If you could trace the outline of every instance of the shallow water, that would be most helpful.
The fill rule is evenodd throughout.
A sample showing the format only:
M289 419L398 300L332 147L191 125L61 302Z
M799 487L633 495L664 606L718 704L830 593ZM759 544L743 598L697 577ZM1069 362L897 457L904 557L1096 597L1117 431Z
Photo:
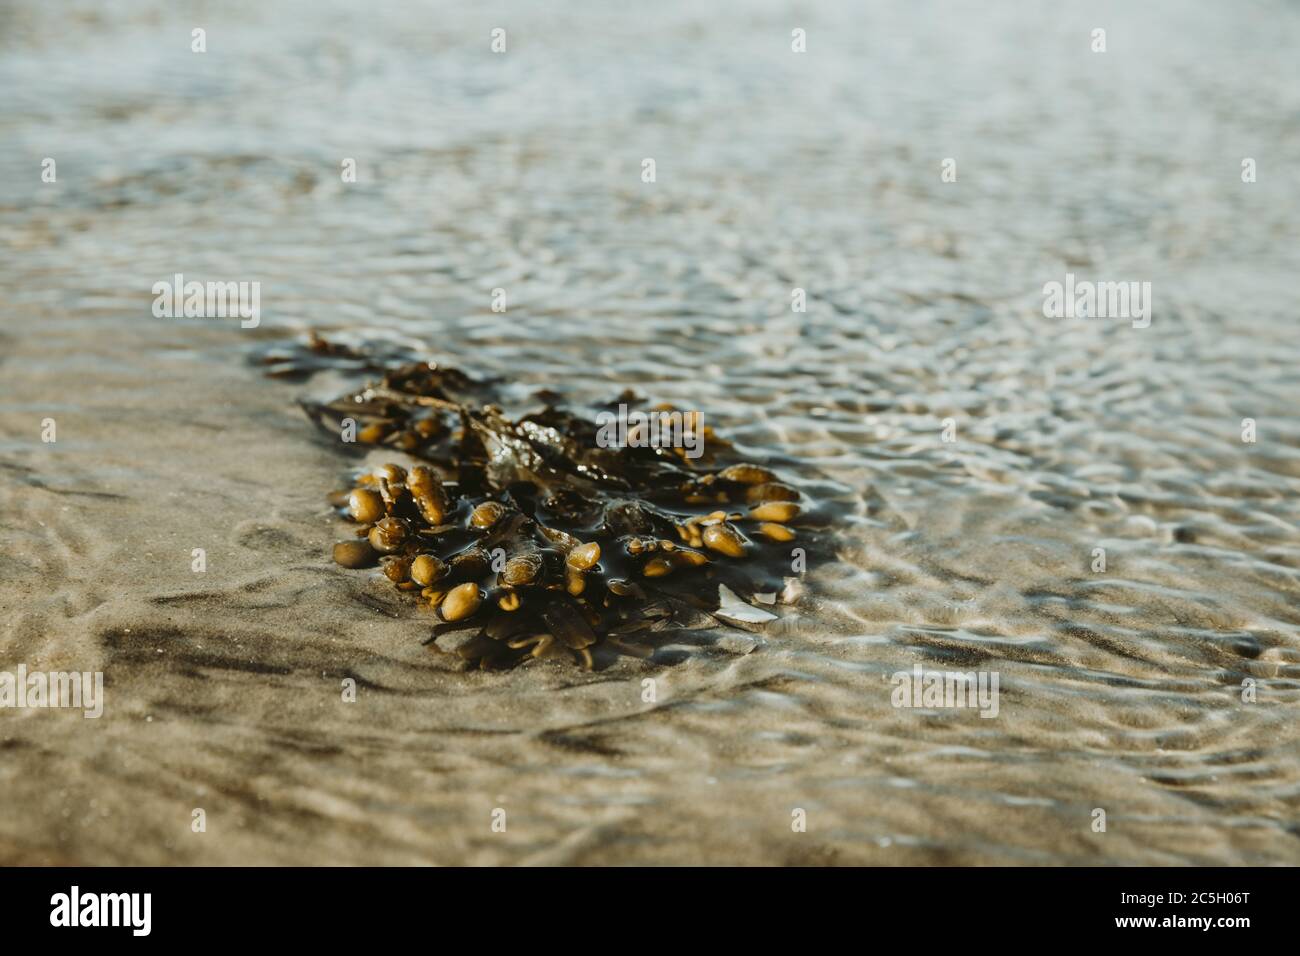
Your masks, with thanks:
M1036 4L737 5L732 12L673 2L617 13L607 4L530 5L132 4L12 2L0 14L0 611L0 668L103 670L108 694L103 718L52 710L0 711L0 861L30 863L1300 863L1300 771L1300 331L1296 319L1300 11L1292 4L1131 3L1071 14ZM686 635L651 662L625 661L592 675L552 663L463 675L421 645L429 624L387 587L329 563L338 525L324 499L348 464L314 434L293 401L343 391L342 375L296 385L265 379L247 360L255 348L308 330L389 336L460 366L596 400L628 386L691 409L758 454L794 455L845 505L840 553L805 572L808 597L767 634ZM174 275L262 282L262 321L154 318L152 285ZM1043 318L1043 283L1082 278L1152 282L1153 321ZM998 673L999 714L891 706L891 674L914 668ZM508 29L507 54L488 52L494 26ZM207 29L208 53L189 52L192 27ZM808 53L790 53L792 28L808 30ZM358 183L340 182L342 158L357 160ZM1095 26L1107 28L1107 53L1088 49ZM792 288L808 290L807 313L790 311ZM1241 182L1242 157L1257 160L1258 182ZM45 156L57 159L57 183L39 181ZM355 704L339 699L344 677L360 683ZM943 158L957 159L957 182L940 181ZM508 312L491 312L492 289L506 289ZM191 549L207 550L208 571L191 571ZM57 442L39 441L44 418L57 420ZM643 158L656 159L656 183L641 182Z

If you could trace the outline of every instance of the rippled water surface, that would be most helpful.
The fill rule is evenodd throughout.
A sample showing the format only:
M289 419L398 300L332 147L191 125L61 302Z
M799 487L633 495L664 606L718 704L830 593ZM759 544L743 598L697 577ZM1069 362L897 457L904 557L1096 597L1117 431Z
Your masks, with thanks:
M0 668L103 670L105 716L34 710L0 713L0 861L34 863L1300 863L1300 336L1294 292L1300 257L1300 7L1285 2L1060 5L964 3L657 5L7 2L0 14ZM253 349L309 330L390 337L451 363L594 401L627 387L705 414L755 454L793 455L844 508L838 559L813 562L779 630L685 635L653 662L626 660L593 675L546 662L502 674L458 673L420 644L429 622L379 584L328 562L338 525L324 500L346 466L293 403L342 391L339 374L297 385L266 379L247 362ZM152 285L173 276L261 282L263 321L154 318ZM892 707L890 675L913 667L998 673L999 715ZM1043 318L1043 283L1078 278L1151 282L1153 321ZM496 26L507 29L507 54L488 50ZM207 53L190 52L192 28L207 30ZM793 28L807 30L808 53L790 52ZM357 703L339 700L344 677L359 682ZM340 181L342 159L356 159L358 183ZM1107 52L1089 50L1094 27L1107 29ZM807 313L791 312L793 288L807 289ZM57 182L40 182L43 158L57 160ZM208 571L191 571L192 548L207 550ZM207 833L191 832L192 809L207 811Z

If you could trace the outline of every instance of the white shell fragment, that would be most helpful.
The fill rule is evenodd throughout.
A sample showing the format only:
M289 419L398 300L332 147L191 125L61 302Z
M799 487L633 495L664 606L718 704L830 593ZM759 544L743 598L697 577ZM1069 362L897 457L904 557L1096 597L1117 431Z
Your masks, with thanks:
M797 577L785 577L785 585L780 595L779 600L781 604L790 605L797 603L805 594L805 589L801 580Z
M751 605L742 600L724 584L719 584L719 607L714 615L738 626L753 629L755 625L761 625L776 619L777 615Z

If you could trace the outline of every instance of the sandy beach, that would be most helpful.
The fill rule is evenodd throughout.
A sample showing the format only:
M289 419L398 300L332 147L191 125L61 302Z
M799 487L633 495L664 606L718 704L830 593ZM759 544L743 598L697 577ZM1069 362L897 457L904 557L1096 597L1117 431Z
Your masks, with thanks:
M1166 865L1300 864L1300 330L1296 314L1300 10L1278 3L1238 18L1212 3L1104 6L1079 17L1035 7L799 6L762 2L722 12L674 2L631 13L583 2L558 12L521 4L358 9L346 4L13 4L0 11L0 293L0 670L103 672L104 715L46 708L0 709L0 864L599 864ZM357 464L401 460L382 450L351 460L310 426L297 401L334 398L366 377L332 370L295 383L265 376L257 351L311 332L385 339L467 370L593 402L627 388L692 409L754 454L802 464L803 489L840 507L834 552L802 574L803 598L766 631L716 629L665 636L655 657L594 670L541 660L501 673L465 672L424 644L433 622L378 575L345 570L329 559L342 524L326 499ZM261 319L155 317L151 287L174 276L261 283ZM1151 283L1151 322L1043 315L1043 286L1066 277ZM917 668L998 674L998 714L895 705L895 675ZM1089 31L1102 22L1110 49L1090 52ZM508 52L491 53L490 30L505 25ZM793 27L807 29L808 53L791 53ZM190 52L192 27L205 27L207 53Z

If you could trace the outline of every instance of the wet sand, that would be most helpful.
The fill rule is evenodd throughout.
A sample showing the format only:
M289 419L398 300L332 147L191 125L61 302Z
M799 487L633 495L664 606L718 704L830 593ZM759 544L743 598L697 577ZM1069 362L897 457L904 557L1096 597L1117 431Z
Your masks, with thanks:
M55 37L56 15L22 3L7 8L0 83L16 91L0 130L14 144L0 168L0 668L104 671L104 717L52 710L0 711L0 862L7 864L719 864L1294 864L1300 862L1300 446L1294 156L1296 11L1279 6L1256 18L1169 4L1106 11L1112 43L1104 71L1086 53L1087 23L961 7L940 26L904 6L840 30L849 8L810 15L807 62L787 52L793 13L774 3L719 27L685 5L625 18L591 5L561 18L510 7L460 14L326 11L275 14L238 4L210 21L207 61L188 54L189 9L104 20L87 4ZM300 385L267 379L248 360L255 348L311 329L391 334L453 364L592 399L629 387L695 409L750 449L802 458L846 504L836 559L813 563L779 631L681 634L650 661L623 660L594 674L547 661L503 673L461 673L421 644L431 623L382 581L331 564L340 524L325 500L351 465L314 432L294 401L338 395L350 382L330 374ZM1041 286L1070 272L1154 282L1154 323L1043 318ZM153 317L151 286L175 274L263 282L263 322ZM891 675L922 668L999 673L999 716L891 705ZM504 17L515 43L503 64L487 53L488 30ZM1241 184L1240 156L1257 154L1266 177ZM957 153L959 183L940 183L938 159ZM355 189L336 175L342 156L360 158ZM59 157L58 185L38 181L44 155ZM811 290L807 314L789 312L793 286ZM660 160L653 188L638 178L646 155ZM489 311L494 287L508 289L509 312ZM1258 422L1258 442L1240 441L1244 417Z

